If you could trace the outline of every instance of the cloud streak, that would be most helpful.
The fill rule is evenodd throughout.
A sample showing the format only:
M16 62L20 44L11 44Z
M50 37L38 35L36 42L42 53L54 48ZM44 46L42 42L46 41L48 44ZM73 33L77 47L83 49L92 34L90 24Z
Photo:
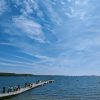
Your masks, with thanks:
M5 0L0 0L0 15L1 15L6 11L8 7L7 6L7 2L3 1Z
M29 19L24 17L25 16L19 16L21 17L17 17L13 18L14 25L21 30L24 34L28 36L29 38L34 39L42 43L45 42L45 37L43 33L41 25ZM21 34L21 33L20 32L20 34Z

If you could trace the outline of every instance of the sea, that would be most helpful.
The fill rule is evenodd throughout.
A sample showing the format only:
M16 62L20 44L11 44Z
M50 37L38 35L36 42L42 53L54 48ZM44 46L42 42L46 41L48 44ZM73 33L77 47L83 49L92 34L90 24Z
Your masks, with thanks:
M2 87L5 86L5 87L19 85L24 86L25 82L28 82L33 83L37 81L38 80L47 80L51 79L56 81L55 82L51 84L48 84L44 86L33 89L18 95L4 100L100 100L100 76L33 76L17 77L13 76L11 77L0 77L0 91L2 91Z

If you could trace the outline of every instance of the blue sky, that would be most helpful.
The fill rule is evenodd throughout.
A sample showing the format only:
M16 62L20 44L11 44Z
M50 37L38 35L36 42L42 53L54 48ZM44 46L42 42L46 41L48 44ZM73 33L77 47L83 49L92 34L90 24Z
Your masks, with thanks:
M39 74L60 75L100 75L100 1L98 0L0 0L0 72L5 72L28 73Z

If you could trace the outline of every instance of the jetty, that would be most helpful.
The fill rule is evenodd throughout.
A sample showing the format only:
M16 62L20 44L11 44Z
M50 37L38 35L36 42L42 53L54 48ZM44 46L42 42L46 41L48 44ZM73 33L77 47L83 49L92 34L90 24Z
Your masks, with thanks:
M55 81L53 80L47 80L45 81L39 81L41 82L31 84L31 86L24 87L19 89L18 91L14 91L7 93L0 93L0 100L6 98L7 98L20 94L24 92L32 89L40 86L44 86L46 84L53 83Z

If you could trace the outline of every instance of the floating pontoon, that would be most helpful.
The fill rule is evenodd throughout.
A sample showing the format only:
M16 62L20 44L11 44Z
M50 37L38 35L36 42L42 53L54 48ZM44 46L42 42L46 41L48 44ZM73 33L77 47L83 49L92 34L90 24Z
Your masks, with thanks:
M20 94L24 92L32 89L37 87L42 86L45 84L51 83L55 81L53 80L48 80L46 81L45 81L37 83L33 83L31 86L30 88L30 86L22 88L21 88L17 91L6 93L0 93L0 99L6 98Z

